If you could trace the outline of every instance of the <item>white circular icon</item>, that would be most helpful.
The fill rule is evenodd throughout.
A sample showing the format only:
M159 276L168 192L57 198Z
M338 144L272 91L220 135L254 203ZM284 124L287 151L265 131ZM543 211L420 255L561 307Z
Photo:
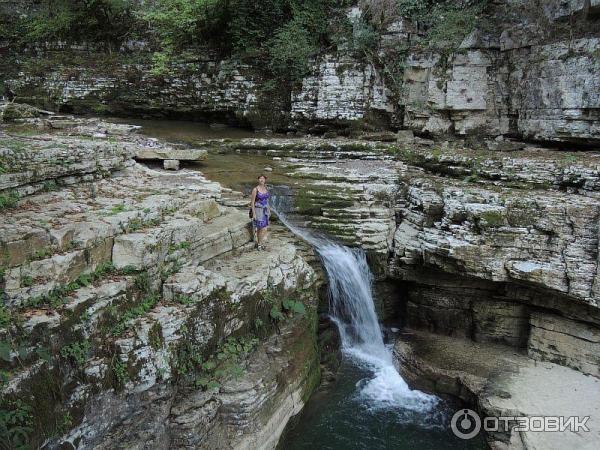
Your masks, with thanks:
M477 413L469 409L463 409L456 412L451 419L451 428L456 437L463 439L471 439L477 435L481 428L481 420Z

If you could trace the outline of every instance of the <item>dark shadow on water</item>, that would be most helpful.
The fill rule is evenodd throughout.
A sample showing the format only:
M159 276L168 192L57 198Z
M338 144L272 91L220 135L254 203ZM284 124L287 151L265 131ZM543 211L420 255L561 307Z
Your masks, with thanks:
M107 118L110 122L138 125L142 127L142 133L148 136L165 140L172 142L186 143L192 145L199 141L210 139L234 139L268 137L265 133L256 132L247 129L228 126L223 124L210 124L206 123L180 120L148 119L124 118Z

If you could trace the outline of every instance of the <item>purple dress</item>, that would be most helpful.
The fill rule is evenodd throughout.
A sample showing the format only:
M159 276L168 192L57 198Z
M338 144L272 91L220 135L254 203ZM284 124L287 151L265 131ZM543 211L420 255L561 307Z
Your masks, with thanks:
M254 226L258 229L266 228L269 224L268 206L268 202L270 195L269 193L262 193L257 190L255 201L255 211Z

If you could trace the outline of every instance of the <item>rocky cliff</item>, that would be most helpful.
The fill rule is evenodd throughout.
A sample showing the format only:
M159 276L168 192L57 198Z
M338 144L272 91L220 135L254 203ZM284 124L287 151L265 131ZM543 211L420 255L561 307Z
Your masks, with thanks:
M239 142L211 143L235 152L256 152L284 158L280 163L289 176L304 181L294 198L296 212L307 217L311 226L328 232L352 245L359 245L370 252L372 261L380 270L380 276L402 280L410 285L406 306L409 323L435 331L470 337L482 341L502 342L519 347L528 347L531 354L542 359L556 360L598 376L598 279L598 237L600 169L596 154L553 152L533 147L517 152L478 151L447 145L443 149L425 141L408 145L380 142L314 139L310 140L246 139Z
M315 59L312 73L282 98L271 93L258 67L232 59L223 60L207 51L181 59L164 74L155 75L143 44L128 43L121 56L105 55L86 47L50 47L17 57L5 70L9 75L5 85L18 99L70 112L85 112L183 117L234 123L257 127L275 126L281 129L309 129L315 133L331 129L346 133L357 128L410 129L421 134L503 139L515 138L553 143L592 145L600 140L598 81L600 77L598 21L600 7L595 1L547 2L511 1L492 2L477 20L475 28L457 48L445 47L441 50L423 44L419 28L394 10L387 11L386 25L380 30L375 60L359 59L341 46L335 54L326 52ZM355 7L348 12L351 21L360 20L363 11Z
M408 335L398 341L396 352L404 375L420 388L452 395L491 415L512 414L516 410L529 415L576 411L578 415L596 414L600 360L600 319L598 283L600 162L596 153L554 151L526 145L518 152L465 149L446 142L442 146L419 138L409 144L314 138L310 140L248 139L238 142L206 143L239 152L256 152L276 157L275 169L303 182L294 195L295 209L313 228L325 230L343 241L366 249L377 275L386 286L380 315L387 320L401 320ZM493 448L540 448L549 436L502 433L489 436ZM584 385L588 394L575 410L569 409L570 397ZM565 380L564 395L557 396L551 391L560 378ZM568 434L561 446L571 446L579 438ZM540 404L538 396L549 399Z
M250 238L240 196L192 172L160 173L133 163L130 156L149 148L169 153L170 146L132 133L132 127L46 114L32 121L49 132L5 126L2 152L3 256L3 411L21 416L13 440L24 428L33 441L55 446L62 442L91 448L143 442L149 446L209 447L218 441L230 447L251 448L257 442L273 443L289 417L299 411L318 374L315 311L319 276L310 251L282 231L276 233L273 249L258 260L246 251ZM418 387L457 397L487 414L538 414L555 413L596 414L600 358L600 315L598 307L598 230L600 170L596 153L553 151L521 143L518 151L477 150L449 142L438 143L401 134L401 142L389 142L391 135L379 132L360 140L319 138L214 140L196 143L212 156L225 152L271 156L273 170L292 179L290 198L295 211L308 225L368 251L374 272L389 287L380 308L384 320L402 320L406 336L395 347L404 375ZM489 436L494 448L535 448L546 443L547 435L502 433ZM574 409L565 408L583 385L587 393ZM43 390L44 407L32 412L30 394L39 399ZM18 117L13 105L3 109L3 117ZM564 380L562 396L551 393ZM567 433L563 446L572 445L574 437Z
M595 148L600 142L599 1L490 1L471 32L454 47L427 46L420 24L392 14L382 22L374 59L363 58L343 47L324 50L313 61L311 73L282 97L272 98L259 67L208 51L182 57L164 73L155 73L144 42L128 42L119 54L104 54L92 45L70 46L54 43L15 54L2 42L4 83L11 97L66 112L186 118L323 135L328 138L215 140L198 143L199 151L259 154L273 157L273 169L296 181L289 194L295 211L311 227L366 250L376 275L389 288L380 308L383 319L403 322L405 333L395 346L404 376L421 388L455 396L483 412L496 415L597 414L600 358L600 164ZM133 128L6 106L0 112L4 120L28 118L29 128L3 127L0 138L0 246L3 307L0 311L0 417L10 443L91 448L144 446L182 448L255 448L259 442L272 448L288 419L300 409L318 378L318 351L315 340L317 290L322 281L311 251L280 228L270 251L259 259L250 251L250 234L241 196L191 171L165 173L134 164L133 155L172 155L181 149L136 135ZM508 432L489 436L493 448L549 448L546 434ZM346 11L351 22L366 17L367 1ZM580 437L569 435L562 448L578 445ZM596 428L585 436L586 444L600 436Z
M0 130L0 198L2 209L0 240L2 303L0 307L0 436L3 447L95 448L274 448L288 419L300 410L319 379L319 358L316 340L316 307L321 276L312 251L283 230L276 227L269 252L253 252L245 199L192 171L169 173L145 168L131 159L137 151L162 145L133 133L132 127L47 115L27 120L27 127L16 125ZM12 105L3 114L9 117Z

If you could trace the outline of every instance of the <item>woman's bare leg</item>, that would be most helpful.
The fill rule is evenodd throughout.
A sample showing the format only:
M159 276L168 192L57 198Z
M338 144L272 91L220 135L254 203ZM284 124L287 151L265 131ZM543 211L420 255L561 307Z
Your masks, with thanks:
M267 239L267 227L260 229L257 232L258 245L263 247Z
M267 241L268 237L268 226L260 230L262 231L262 235L260 239L261 245L265 245Z

